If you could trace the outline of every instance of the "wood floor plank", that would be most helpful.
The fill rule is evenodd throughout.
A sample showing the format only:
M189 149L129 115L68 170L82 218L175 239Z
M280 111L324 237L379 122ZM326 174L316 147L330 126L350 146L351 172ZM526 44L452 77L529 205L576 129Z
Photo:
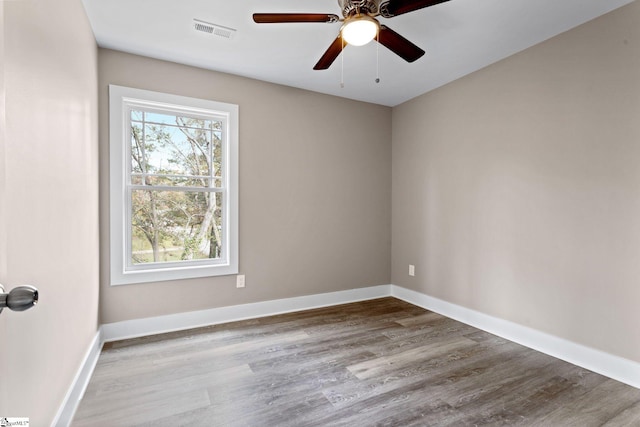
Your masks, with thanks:
M537 421L540 425L563 425L569 427L579 427L601 426L612 421L628 409L633 410L639 410L637 405L640 401L638 390L631 389L621 393L620 383L613 380L607 380L585 394L579 399L574 399L569 401L549 414L542 417ZM638 415L626 413L627 417Z
M431 358L427 361L412 364L383 376L373 377L363 381L358 379L333 386L324 392L331 403L337 408L348 406L377 394L383 394L392 392L400 387L418 382L422 388L430 387L429 394L437 399L450 397L442 391L455 390L454 384L468 377L472 383L477 383L477 376L496 366L494 359L500 355L508 353L509 358L515 358L525 353L526 349L519 347L515 349L510 346L495 346L490 348L485 346L473 346Z
M628 386L391 297L375 300L261 318L111 343L105 346L72 426L256 426L260 427L389 426L490 426L507 425L530 426L640 426L640 390Z
M391 372L396 371L405 367L447 354L476 345L476 343L464 337L448 340L441 340L437 342L425 342L424 345L388 355L382 356L347 367L355 376L362 380L379 376L383 376Z
M153 422L167 417L196 409L210 406L211 402L205 389L187 393L174 393L170 396L163 396L159 399L154 396L139 396L136 400L129 397L120 404L115 407L87 408L86 405L80 408L75 418L73 425L78 427L87 426L93 427L109 425L123 427L135 426L144 423Z
M640 426L640 401L625 409L625 410L614 416L603 425L603 427L617 427L636 426Z

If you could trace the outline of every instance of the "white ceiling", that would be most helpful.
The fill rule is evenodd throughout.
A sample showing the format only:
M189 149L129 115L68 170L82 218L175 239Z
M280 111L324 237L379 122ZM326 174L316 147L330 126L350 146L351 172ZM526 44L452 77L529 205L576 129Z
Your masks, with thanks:
M99 46L343 97L390 106L394 106L445 84L633 1L629 0L454 0L389 19L377 18L383 23L425 50L427 54L414 63L407 63L381 45L379 49L380 83L376 83L376 42L361 47L348 47L328 70L315 72L312 68L337 35L341 23L271 24L255 24L252 20L253 12L274 13L292 12L341 14L337 0L179 0L83 0ZM236 29L235 37L231 40L196 31L193 26L193 18ZM340 86L343 57L344 61L344 87Z

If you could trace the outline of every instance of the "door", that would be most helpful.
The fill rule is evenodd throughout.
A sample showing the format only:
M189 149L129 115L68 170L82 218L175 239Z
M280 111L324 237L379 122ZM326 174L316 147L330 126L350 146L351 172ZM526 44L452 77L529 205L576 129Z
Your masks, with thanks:
M97 49L81 0L20 0L0 2L0 281L8 290L27 283L39 288L40 300L37 306L27 311L15 312L5 309L0 315L0 417L29 417L30 425L47 426L55 420L97 331L99 280L98 235Z

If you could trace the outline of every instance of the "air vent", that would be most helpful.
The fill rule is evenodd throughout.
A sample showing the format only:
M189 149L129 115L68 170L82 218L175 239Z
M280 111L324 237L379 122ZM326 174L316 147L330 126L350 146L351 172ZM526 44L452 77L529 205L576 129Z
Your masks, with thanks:
M219 25L196 19L194 19L194 28L198 31L204 32L210 34L220 37L228 39L233 39L237 30L235 29Z

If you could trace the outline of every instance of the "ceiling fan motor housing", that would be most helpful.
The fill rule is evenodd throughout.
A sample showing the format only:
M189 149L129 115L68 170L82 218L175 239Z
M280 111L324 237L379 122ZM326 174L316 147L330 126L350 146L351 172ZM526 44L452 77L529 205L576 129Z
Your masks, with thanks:
M374 0L338 0L342 13L345 18L356 15L359 13L373 15L377 15L379 11L378 1Z

